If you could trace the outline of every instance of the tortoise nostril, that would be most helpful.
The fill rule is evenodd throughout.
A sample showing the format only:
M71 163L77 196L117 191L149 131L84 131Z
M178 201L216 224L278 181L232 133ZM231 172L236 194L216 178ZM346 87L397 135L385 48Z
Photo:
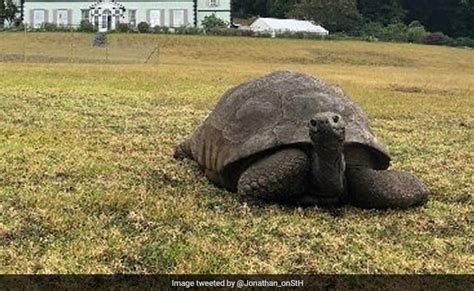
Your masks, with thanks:
M316 127L317 125L317 124L316 120L312 119L311 120L310 122L311 126Z
M339 116L335 115L334 117L333 115L333 120L336 124L339 120Z

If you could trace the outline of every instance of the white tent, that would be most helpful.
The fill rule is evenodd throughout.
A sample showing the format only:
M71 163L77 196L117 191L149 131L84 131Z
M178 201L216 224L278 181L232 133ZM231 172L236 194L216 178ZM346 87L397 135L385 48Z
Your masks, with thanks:
M251 30L257 32L268 32L272 33L285 32L307 32L316 33L322 35L328 35L330 32L320 25L316 25L309 21L298 20L294 19L288 19L266 18L259 18L251 24L250 27Z

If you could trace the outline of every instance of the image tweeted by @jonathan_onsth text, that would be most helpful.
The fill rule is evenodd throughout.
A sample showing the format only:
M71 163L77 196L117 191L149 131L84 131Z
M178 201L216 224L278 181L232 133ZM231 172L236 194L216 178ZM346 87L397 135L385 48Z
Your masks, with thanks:
M291 287L295 288L300 287L304 287L304 280L300 279L286 280L278 280L256 279L251 280L247 279L227 279L215 280L198 279L194 280L171 280L171 287L184 288L208 287L217 288L221 287L224 288L235 288L239 289L246 288L259 287L286 288Z

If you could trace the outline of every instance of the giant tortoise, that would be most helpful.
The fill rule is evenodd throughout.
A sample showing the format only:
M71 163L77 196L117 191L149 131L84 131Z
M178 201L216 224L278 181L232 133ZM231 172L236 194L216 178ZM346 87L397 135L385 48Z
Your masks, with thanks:
M427 200L428 191L421 181L409 173L389 170L390 156L385 146L375 137L361 108L349 99L340 88L326 83L309 75L285 71L279 71L255 80L250 81L228 90L205 121L199 125L190 138L176 147L174 158L188 158L196 161L208 179L217 185L233 192L271 202L286 203L307 206L335 206L348 203L365 208L406 208L424 204Z

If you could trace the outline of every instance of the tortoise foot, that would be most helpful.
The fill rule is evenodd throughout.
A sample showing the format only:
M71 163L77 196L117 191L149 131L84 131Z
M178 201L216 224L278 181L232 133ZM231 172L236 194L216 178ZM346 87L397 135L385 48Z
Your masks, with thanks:
M387 170L378 171L366 168L347 168L347 179L350 196L350 200L353 205L363 208L388 209L386 208L403 209L424 205L428 200L428 191L425 185L418 179L410 173Z

